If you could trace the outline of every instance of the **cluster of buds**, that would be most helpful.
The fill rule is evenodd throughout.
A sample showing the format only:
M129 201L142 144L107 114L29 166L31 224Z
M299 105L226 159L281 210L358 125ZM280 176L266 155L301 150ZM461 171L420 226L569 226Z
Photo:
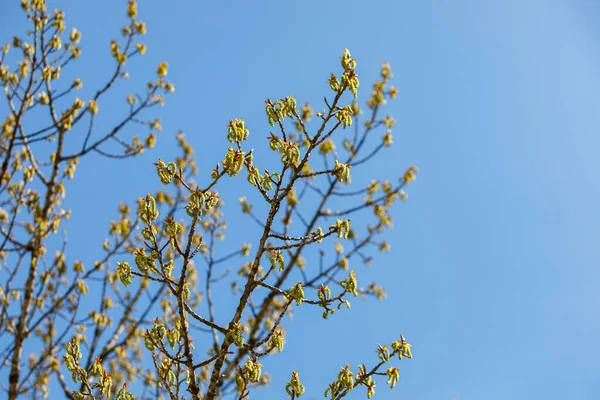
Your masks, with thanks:
M344 70L344 72L341 77L341 82L332 72L329 82L328 80L331 89L337 92L341 90L349 89L353 94L355 99L357 96L357 91L359 84L358 76L355 71L356 65L356 59L351 57L349 50L345 49L342 57L341 58L341 64Z
M355 296L359 295L358 294L357 289L357 280L353 270L352 269L347 279L340 281L340 286L346 290L347 292L351 293Z
M298 143L293 142L289 141L285 141L273 134L269 138L269 145L271 149L280 153L281 155L281 162L285 165L297 167L300 163L300 156L301 156Z
M244 164L245 155L246 153L240 150L235 149L230 146L223 162L223 166L226 173L230 176L237 176L242 169Z
M286 383L285 389L287 394L293 399L301 396L305 391L305 387L300 381L298 372L292 372L291 380Z
M339 109L335 116L338 121L342 123L343 127L344 128L345 128L352 125L352 116L354 115L354 111L350 105L348 105L343 108Z
M286 98L272 102L269 100L265 100L266 107L265 111L267 115L269 124L274 127L275 122L282 122L287 117L292 119L298 114L297 109L297 101L291 96L286 97Z
M296 304L299 305L304 301L304 291L301 282L297 282L289 291L288 294L288 298L292 299L292 300L296 301Z
M245 340L243 336L243 328L241 324L240 323L236 323L232 325L232 326L228 331L226 338L236 345L237 347L241 347L245 344Z
M243 141L247 139L250 131L246 128L244 119L239 119L230 120L228 126L228 132L227 137L228 141L232 143L235 142L239 142Z
M117 269L119 276L119 278L123 284L123 285L128 286L132 283L132 272L130 264L126 261L122 261L124 262L117 262Z
M350 174L350 165L342 163L340 163L336 158L334 167L332 171L332 175L334 175L340 183L341 182L346 183L350 183L351 179Z
M282 252L279 250L271 250L269 259L272 267L273 268L279 267L279 271L283 271L283 270L285 266L285 261Z
M170 162L166 165L160 158L157 163L153 164L156 166L158 176L163 184L166 185L170 184L175 175L177 171L176 163Z

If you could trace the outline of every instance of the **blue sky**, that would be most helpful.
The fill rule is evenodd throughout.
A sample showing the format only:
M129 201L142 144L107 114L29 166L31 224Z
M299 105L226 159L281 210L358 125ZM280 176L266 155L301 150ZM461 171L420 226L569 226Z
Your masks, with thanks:
M169 60L169 76L178 88L159 112L165 128L158 147L146 157L117 165L99 160L82 164L69 194L75 223L83 214L90 229L75 225L71 232L74 252L93 260L120 199L132 200L158 187L151 164L159 156L166 160L175 153L173 134L181 128L196 148L200 170L207 172L226 150L225 126L230 118L245 117L253 135L267 136L263 99L292 95L319 108L330 72L339 70L339 57L346 46L357 60L364 100L383 60L391 63L400 95L386 110L396 116L395 146L361 178L370 180L368 173L397 176L411 163L419 167L418 181L409 188L410 199L394 210L395 227L388 237L393 253L377 257L372 268L361 275L384 284L390 297L384 302L354 301L351 312L339 313L326 322L311 310L298 309L290 326L285 352L265 364L275 381L256 398L282 398L283 385L292 370L299 370L309 398L321 398L327 383L335 379L340 365L375 362L376 343L389 343L403 333L413 345L414 359L400 362L401 382L393 392L380 381L375 398L420 400L591 399L600 398L599 287L600 185L597 178L600 119L600 50L599 34L600 2L593 0L457 0L316 2L242 1L202 2L177 0L170 3L140 1L140 17L148 22L148 55L132 64L132 85L150 77L159 61ZM124 22L125 1L83 2L64 0L54 3L66 11L68 21L83 30L84 85L100 78L108 61L108 42ZM23 23L17 2L4 0L0 38L10 38ZM236 188L221 190L227 204L238 206ZM91 216L81 201L93 191L96 210ZM231 238L244 240L244 221L236 221L238 229ZM348 398L364 398L361 389Z

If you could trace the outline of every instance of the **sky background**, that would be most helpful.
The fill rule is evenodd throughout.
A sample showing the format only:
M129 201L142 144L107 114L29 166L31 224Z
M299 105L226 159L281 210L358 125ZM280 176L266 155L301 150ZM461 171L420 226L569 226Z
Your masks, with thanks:
M81 164L68 200L78 224L70 231L73 256L99 257L101 241L121 199L132 200L159 186L150 162L175 154L173 134L182 129L196 149L200 170L206 175L226 150L226 125L230 118L244 117L256 137L267 136L263 99L292 95L319 108L330 72L339 73L339 57L346 46L358 61L361 99L365 101L383 60L391 63L400 95L385 111L395 115L394 146L360 178L398 176L412 163L419 167L418 181L409 187L409 201L394 208L394 229L388 236L393 253L378 256L369 272L358 268L357 275L383 283L389 294L387 301L353 301L352 310L323 321L314 309L298 309L290 325L285 351L264 365L273 378L271 387L252 398L283 398L283 387L292 370L299 370L309 399L318 399L343 364L375 363L377 343L390 343L402 333L413 346L414 359L400 361L401 381L393 392L380 380L375 399L445 400L600 399L600 303L599 288L600 186L598 182L600 135L600 1L590 0L540 0L302 1L232 1L208 2L175 0L170 2L140 1L140 18L148 22L148 55L131 63L132 85L150 79L159 61L169 61L169 77L178 88L158 113L164 124L158 147L146 157L117 164L98 160ZM111 62L107 44L125 22L125 0L95 2L64 0L49 2L49 6L65 9L68 23L83 30L83 84L89 88ZM1 0L0 38L5 39L22 30L23 20L17 1ZM220 189L226 204L238 206L236 189ZM243 219L231 236L246 241ZM347 398L364 398L364 388ZM101 111L110 111L113 104L100 104Z

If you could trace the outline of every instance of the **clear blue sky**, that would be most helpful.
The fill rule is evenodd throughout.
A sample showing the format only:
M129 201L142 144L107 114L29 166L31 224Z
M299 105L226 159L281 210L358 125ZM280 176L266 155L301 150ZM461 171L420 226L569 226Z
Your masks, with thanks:
M257 393L256 398L282 398L283 384L293 369L298 369L307 388L306 399L321 398L326 385L336 377L340 365L375 362L376 343L389 343L403 333L413 345L414 359L401 362L401 383L391 392L382 381L377 388L376 399L445 400L600 399L600 301L599 290L600 186L598 182L600 137L600 0L539 0L303 1L203 1L179 0L170 2L141 1L140 14L148 23L146 66L138 60L131 67L132 72L141 71L138 83L149 76L159 61L168 60L176 92L160 112L165 128L158 148L142 159L117 165L100 162L82 164L76 180L88 182L69 191L76 224L86 210L81 201L93 189L98 210L86 218L99 229L86 230L75 224L71 233L74 254L84 254L90 261L97 257L108 219L115 217L118 200L135 198L158 187L150 162L174 154L172 134L181 128L197 148L199 166L207 172L226 150L225 125L232 117L245 117L250 126L266 127L262 100L290 95L318 106L330 71L338 71L339 56L346 46L358 60L363 100L383 60L391 63L400 95L388 109L396 118L395 145L378 167L388 166L396 177L411 163L420 167L418 181L409 188L410 200L394 209L395 227L389 237L393 253L377 257L372 268L357 275L383 282L390 296L384 303L354 301L352 310L325 322L311 309L299 309L291 323L285 352L265 364L274 381L270 389ZM108 41L124 22L125 1L61 1L54 2L83 33L85 76L90 86L108 60ZM9 38L22 23L17 1L2 0L1 38ZM235 189L220 190L228 205L237 206ZM232 238L244 240L243 230L232 234ZM364 398L362 389L348 398ZM101 168L114 175L109 179L100 173ZM257 128L251 134L267 136Z

